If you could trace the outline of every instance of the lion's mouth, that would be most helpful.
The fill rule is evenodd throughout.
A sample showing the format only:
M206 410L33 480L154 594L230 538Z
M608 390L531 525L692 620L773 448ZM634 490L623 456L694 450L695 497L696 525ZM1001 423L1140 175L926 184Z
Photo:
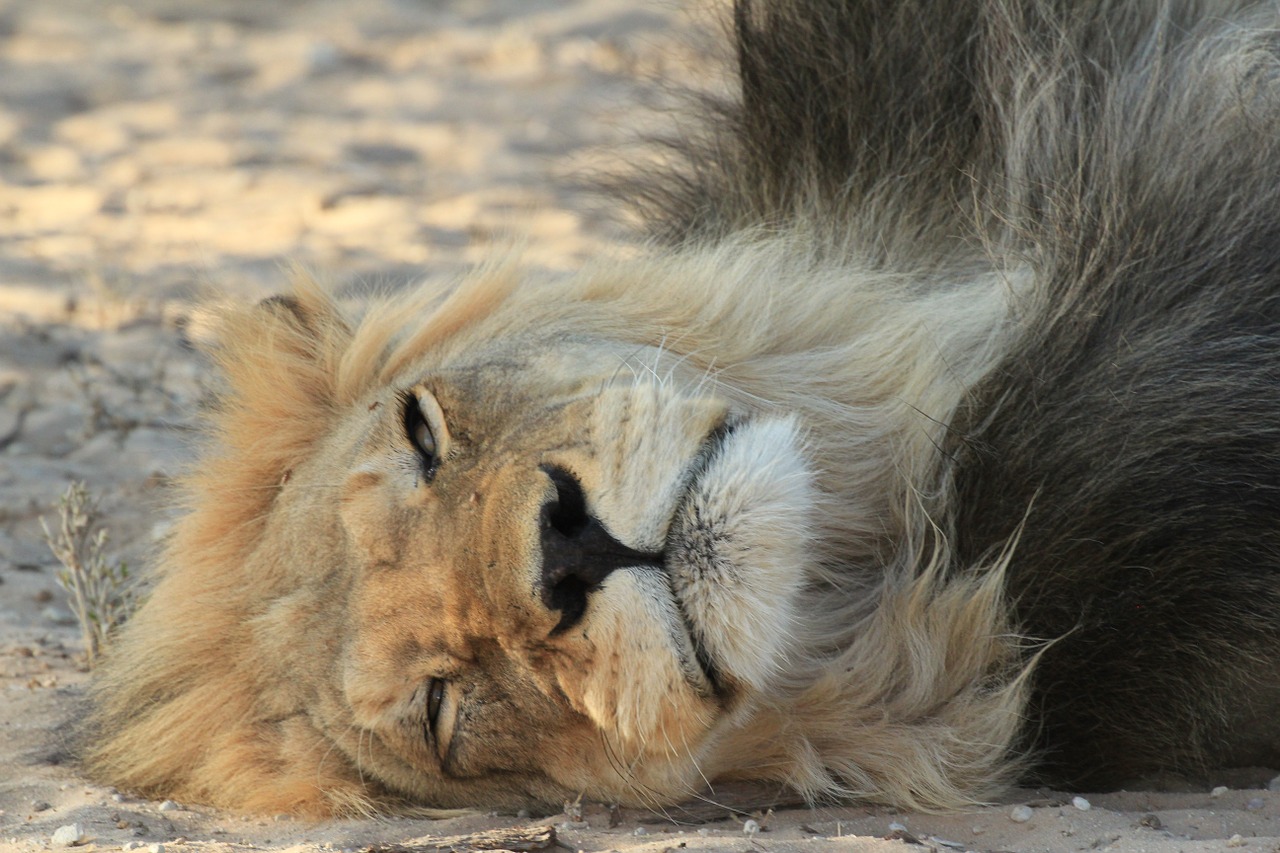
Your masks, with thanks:
M664 568L681 626L674 639L682 667L695 689L722 697L738 684L762 688L782 666L796 632L796 601L805 582L814 527L815 479L805 454L796 419L760 417L749 420L728 421L709 435L687 469L685 490L672 519L664 551Z
M720 453L726 441L739 425L739 421L728 418L708 435L683 476L685 486L670 529L664 551L664 568L673 600L682 625L684 636L676 638L678 650L687 642L691 655L680 654L681 668L694 688L722 698L727 690L719 666L709 651L698 619L690 613L688 601L681 593L681 584L677 581L687 569L688 545L687 526L679 523L694 500L695 491L702 477ZM691 514L696 518L699 511L694 507Z
M676 638L681 669L684 673L687 681L700 693L723 697L726 691L720 670L711 656L696 624L690 617L681 598L672 588L672 597L681 620L684 636ZM687 641L691 655L684 653L682 640Z

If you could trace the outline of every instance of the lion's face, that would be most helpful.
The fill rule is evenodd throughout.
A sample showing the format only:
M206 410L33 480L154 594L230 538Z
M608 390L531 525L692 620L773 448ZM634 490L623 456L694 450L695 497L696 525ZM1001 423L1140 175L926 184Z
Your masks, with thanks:
M131 791L266 812L348 813L397 805L517 807L578 797L640 805L674 804L728 779L783 781L813 796L854 791L899 803L962 803L964 792L919 784L940 756L976 790L1008 765L999 758L1020 722L1021 688L986 689L1008 658L999 571L937 591L931 569L912 579L931 539L905 537L919 493L894 484L931 481L926 459L964 383L950 380L969 352L986 353L982 328L920 322L914 301L870 296L854 311L831 312L819 284L849 302L844 276L811 276L787 299L740 299L742 292L765 293L787 256L748 247L532 283L504 269L486 269L445 295L430 289L370 304L356 324L320 289L302 282L292 297L260 307L228 307L213 354L226 380L210 416L210 443L185 483L186 510L166 545L150 595L124 628L96 681L91 765L98 776ZM885 324L912 334L878 335Z
M807 546L812 485L795 421L758 414L711 393L704 376L688 377L660 351L597 343L528 336L449 358L425 358L348 412L309 462L292 471L277 501L285 548L306 537L325 565L306 567L311 578L344 577L343 592L302 623L302 633L328 633L326 657L311 718L360 772L416 800L440 805L553 800L579 794L632 802L686 796L700 786L717 730L764 690L784 662Z

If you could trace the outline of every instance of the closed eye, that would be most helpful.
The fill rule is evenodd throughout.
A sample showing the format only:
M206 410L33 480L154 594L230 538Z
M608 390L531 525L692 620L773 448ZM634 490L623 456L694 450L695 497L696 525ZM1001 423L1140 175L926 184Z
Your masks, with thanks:
M427 722L438 740L438 724L440 709L444 699L446 683L442 678L432 678L428 685L427 708Z
M451 691L450 680L440 677L432 677L418 689L423 715L423 734L426 742L438 755L446 772L450 749L455 733L459 713L457 692Z
M444 429L443 414L435 400L429 393L421 390L405 390L399 395L404 436L418 455L424 479L428 482L433 478L443 457L443 440L447 434Z

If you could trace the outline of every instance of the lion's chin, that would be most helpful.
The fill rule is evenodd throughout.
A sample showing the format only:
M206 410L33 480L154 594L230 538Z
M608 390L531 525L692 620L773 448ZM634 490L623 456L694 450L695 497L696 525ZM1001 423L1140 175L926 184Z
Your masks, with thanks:
M684 616L698 660L713 683L759 689L767 685L786 659L797 614L796 602L804 582L815 513L814 476L803 451L798 425L794 418L758 418L737 426L722 438L692 482L672 522L666 550L668 572L675 600Z

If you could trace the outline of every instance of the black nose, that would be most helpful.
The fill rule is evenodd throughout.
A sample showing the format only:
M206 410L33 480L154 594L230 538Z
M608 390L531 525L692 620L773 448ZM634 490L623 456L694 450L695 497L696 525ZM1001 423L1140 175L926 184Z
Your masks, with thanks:
M561 618L552 633L563 632L579 621L586 610L588 595L600 585L608 575L618 568L662 565L662 554L635 550L616 540L589 512L581 484L573 474L561 468L546 465L543 469L555 487L556 495L541 508L542 601L550 609L560 612Z

